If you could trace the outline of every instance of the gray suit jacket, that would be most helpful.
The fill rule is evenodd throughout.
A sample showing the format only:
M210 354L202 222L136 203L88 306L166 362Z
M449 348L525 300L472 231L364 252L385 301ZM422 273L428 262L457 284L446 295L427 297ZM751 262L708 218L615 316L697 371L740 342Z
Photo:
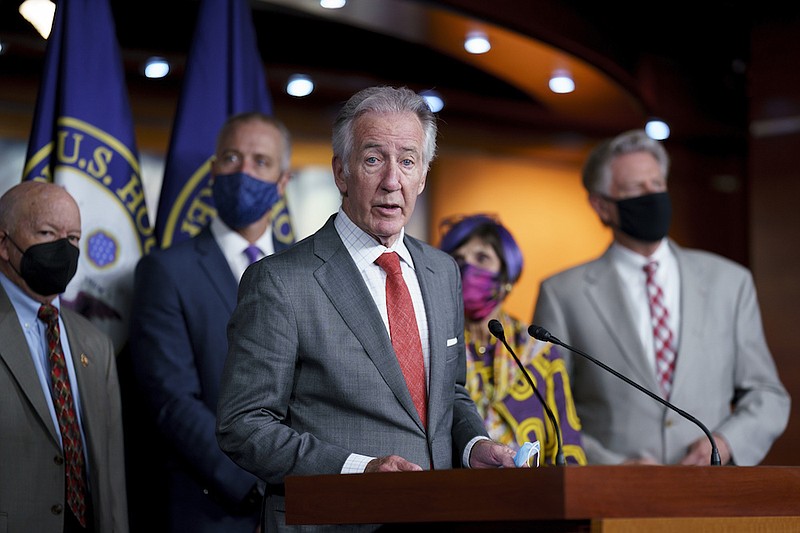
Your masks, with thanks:
M238 304L229 325L229 351L223 375L218 408L217 434L221 446L236 462L269 483L280 484L287 475L338 474L351 452L371 456L400 455L424 468L451 469L471 439L487 432L464 386L466 372L462 299L458 267L449 255L407 236L405 242L412 255L424 300L430 333L429 432L423 429L377 307L333 225L334 215L320 231L281 253L270 256L250 266L240 283Z
M790 399L779 378L765 339L754 284L750 272L742 266L710 253L680 248L670 240L670 245L677 258L681 277L681 313L680 340L670 401L702 422L710 431L722 434L729 445L735 464L757 465L786 427L790 408ZM591 355L654 393L658 391L655 375L642 354L642 349L631 319L632 313L623 297L621 282L607 252L600 258L565 271L542 282L533 321L564 342ZM678 462L686 453L688 445L705 435L698 426L578 355L566 354L575 403L582 425L585 448L589 462L595 464L615 464L629 457L650 456L666 464Z
M25 337L14 309L4 290L0 287L0 413L0 525L4 524L9 532L33 531L54 533L63 531L63 518L66 511L64 461L47 405L51 400L42 391ZM114 350L111 340L81 315L62 307L62 316L74 362L82 406L82 420L89 460L88 465L96 532L128 532L128 523L120 395ZM81 363L82 355L86 357L87 365Z

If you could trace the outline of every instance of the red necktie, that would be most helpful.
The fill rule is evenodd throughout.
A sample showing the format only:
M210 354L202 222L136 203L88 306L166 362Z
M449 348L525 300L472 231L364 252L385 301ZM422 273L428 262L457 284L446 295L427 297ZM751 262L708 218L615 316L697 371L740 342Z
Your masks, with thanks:
M422 421L423 427L427 427L427 393L422 348L415 314L410 294L403 277L398 255L394 252L381 254L375 262L387 273L386 286L386 296L390 335L393 346L410 393Z
M664 398L668 400L671 390L671 385L675 366L676 352L674 345L674 336L668 324L669 312L664 303L663 289L655 282L654 276L659 264L652 260L643 267L646 274L646 285L651 315L651 320L653 331L657 378Z
M66 494L69 507L82 526L86 527L85 506L86 485L84 475L84 457L80 429L77 419L70 383L60 338L60 329L58 319L58 311L53 305L45 304L40 307L38 316L46 325L46 338L49 350L49 359L51 367L52 397L60 429L66 466Z

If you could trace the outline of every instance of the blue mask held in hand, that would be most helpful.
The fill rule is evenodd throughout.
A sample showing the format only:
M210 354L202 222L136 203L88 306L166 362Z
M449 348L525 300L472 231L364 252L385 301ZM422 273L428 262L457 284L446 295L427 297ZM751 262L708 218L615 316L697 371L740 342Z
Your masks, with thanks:
M253 177L243 172L238 172L230 174L216 176L212 188L213 197L218 216L232 229L241 229L257 221L269 211L280 198L277 183L266 182Z

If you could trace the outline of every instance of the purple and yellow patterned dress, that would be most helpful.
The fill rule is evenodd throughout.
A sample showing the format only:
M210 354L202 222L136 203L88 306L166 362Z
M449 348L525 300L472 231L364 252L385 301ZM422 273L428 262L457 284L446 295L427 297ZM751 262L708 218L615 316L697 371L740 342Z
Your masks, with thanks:
M502 343L493 338L490 346L476 346L468 331L465 336L467 350L467 388L476 404L491 438L517 449L526 441L539 441L543 449L542 464L554 464L557 451L557 442L552 424L544 409L511 355ZM554 413L562 432L562 446L565 459L568 464L586 465L586 460L580 433L580 422L575 409L568 377L563 359L556 346L535 340L528 335L524 324L503 312L499 318L504 327L507 341L529 373L531 379Z

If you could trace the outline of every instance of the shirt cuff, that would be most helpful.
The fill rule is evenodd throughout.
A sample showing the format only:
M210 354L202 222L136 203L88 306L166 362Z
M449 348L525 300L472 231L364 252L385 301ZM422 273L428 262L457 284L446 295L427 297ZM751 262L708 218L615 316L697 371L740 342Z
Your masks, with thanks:
M342 474L364 473L367 465L374 457L367 456L353 453L349 456L345 462L341 470Z
M462 465L466 468L470 468L469 460L472 449L475 444L480 440L491 440L484 436L477 436L469 441L462 456Z

